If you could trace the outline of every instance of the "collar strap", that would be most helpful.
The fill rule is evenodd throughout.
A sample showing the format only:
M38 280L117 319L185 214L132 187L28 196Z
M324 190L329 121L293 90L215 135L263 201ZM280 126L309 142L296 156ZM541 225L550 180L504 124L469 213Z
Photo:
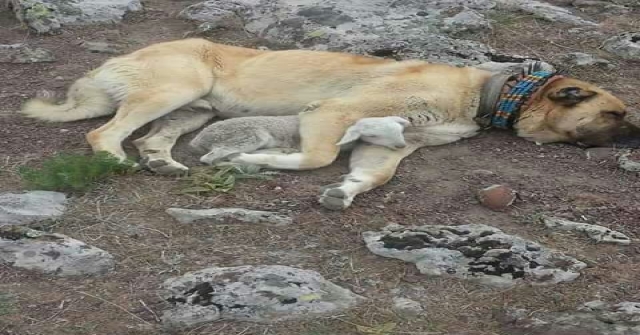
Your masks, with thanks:
M537 89L545 84L554 74L553 72L539 71L530 74L524 77L515 84L506 94L502 94L498 103L496 112L493 115L491 121L491 125L498 128L507 129L511 127L517 118L522 106L533 94Z

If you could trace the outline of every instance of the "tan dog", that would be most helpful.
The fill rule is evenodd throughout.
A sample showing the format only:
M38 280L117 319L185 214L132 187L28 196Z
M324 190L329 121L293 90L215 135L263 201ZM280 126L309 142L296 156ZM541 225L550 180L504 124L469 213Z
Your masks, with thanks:
M329 165L337 158L339 148L336 144L348 127L361 118L396 115L410 119L413 125L405 133L407 147L399 150L364 144L355 148L350 161L351 172L341 183L328 186L319 200L326 208L341 209L348 207L355 196L385 183L393 176L400 161L420 147L447 144L476 134L481 128L475 120L477 116L499 115L495 107L502 91L509 87L510 81L485 70L468 67L461 68L418 61L395 61L338 53L296 50L280 51L262 51L217 44L201 39L187 39L153 45L129 54L111 59L79 80L68 90L67 101L57 104L41 99L28 100L22 111L27 116L50 121L73 121L116 113L115 117L105 125L88 133L87 139L94 151L107 151L121 158L126 157L121 144L133 131L154 120L150 133L134 142L140 151L143 159L150 168L161 173L172 173L188 169L171 158L171 149L179 136L200 127L216 114L224 118L261 115L288 115L300 113L301 152L292 154L264 153L241 154L231 160L237 162L258 164L277 169L313 169ZM561 142L600 143L615 135L623 124L625 106L620 100L596 86L577 80L555 76L540 84L513 114L513 128L518 136L540 143Z

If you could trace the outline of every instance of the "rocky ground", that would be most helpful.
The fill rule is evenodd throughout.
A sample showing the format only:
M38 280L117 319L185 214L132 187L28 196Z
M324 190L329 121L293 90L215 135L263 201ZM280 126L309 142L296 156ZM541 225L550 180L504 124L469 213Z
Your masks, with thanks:
M277 334L281 335L358 334L567 334L638 334L640 293L640 187L637 174L620 169L614 156L622 150L614 148L583 149L567 145L536 146L506 132L492 131L452 145L422 149L404 161L391 183L361 196L345 212L324 211L317 202L320 187L334 182L348 170L346 158L315 172L284 172L271 181L248 180L226 195L196 196L181 194L182 181L145 172L118 177L88 193L48 202L53 218L40 220L28 212L31 229L0 230L0 334ZM34 165L58 151L89 153L83 134L107 120L103 119L61 124L47 124L22 118L15 113L22 102L42 88L62 93L72 81L110 57L156 42L194 36L250 47L344 50L400 59L416 57L457 64L513 61L522 56L546 60L576 77L595 82L625 100L635 121L640 113L640 61L635 47L640 37L622 32L640 32L640 9L635 1L548 0L544 3L532 1L352 1L348 2L263 0L215 1L170 0L120 1L110 12L63 8L64 15L37 7L17 13L0 9L0 45L0 63L0 121L0 226L17 220L4 212L14 203L30 204L29 200L8 200L6 193L23 190L16 170L23 165ZM169 208L200 209L234 207L273 212L253 214L277 219L278 224L256 224L252 219L215 221L174 218ZM479 204L477 191L495 184L507 185L519 195L505 211L494 211ZM602 226L616 233L579 224L581 232L557 230L547 222L549 217ZM178 159L193 165L198 161L184 150L185 138L175 151ZM180 307L188 308L189 328L179 330L166 328L185 317ZM15 261L21 254L51 265L38 271L38 264ZM625 236L631 243L608 243L602 236ZM10 0L13 9L35 1ZM55 252L45 251L51 244L66 245ZM29 254L14 251L29 245ZM470 280L479 275L495 280ZM89 22L97 18L115 22ZM68 259L71 265L56 265Z

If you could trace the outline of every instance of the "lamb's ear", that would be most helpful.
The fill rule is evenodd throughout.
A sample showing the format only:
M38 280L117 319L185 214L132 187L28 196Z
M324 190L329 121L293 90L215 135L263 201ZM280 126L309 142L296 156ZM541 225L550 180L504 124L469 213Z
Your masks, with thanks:
M406 128L407 127L411 125L411 122L404 118L396 116L392 117L393 120L401 125Z
M360 133L356 128L352 126L347 130L345 134L340 141L335 144L339 146L352 142L353 142L359 139L361 134Z

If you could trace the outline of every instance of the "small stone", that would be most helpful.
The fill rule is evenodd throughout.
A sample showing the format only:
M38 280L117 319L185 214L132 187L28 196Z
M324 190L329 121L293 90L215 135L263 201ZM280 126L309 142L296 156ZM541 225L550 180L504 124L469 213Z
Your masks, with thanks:
M30 63L51 62L55 62L55 57L51 51L43 48L29 46L23 43L18 44L4 45L0 44L0 63L12 63L23 64Z
M118 45L104 42L95 42L85 41L80 45L89 51L93 53L117 54L122 54L122 47Z
M449 18L445 18L443 21L444 25L443 29L447 32L459 33L467 31L474 32L481 32L493 29L492 28L489 22L484 15L474 10L465 7L461 12Z
M582 26L597 26L597 23L583 19L575 15L568 9L557 6L555 6L545 2L533 0L497 0L497 3L501 5L506 9L516 10L528 13L542 19L552 22L562 22Z
M636 60L640 59L640 32L628 32L615 36L614 36L604 41L603 45L603 49L611 53L619 56L625 59L632 60Z
M478 198L481 204L490 209L496 211L502 211L506 209L513 204L516 198L516 192L510 188L506 186L502 185L493 185L478 191Z
M261 224L272 226L284 226L292 223L292 218L280 215L273 212L251 210L240 208L225 208L203 209L198 210L194 209L169 208L165 211L179 222L185 224L203 221L217 223L228 223L230 219L246 223Z
M406 317L416 317L424 314L424 309L420 303L416 301L407 298L399 297L393 297L393 304L392 308L395 313L401 316Z
M618 157L618 166L622 169L629 172L640 172L640 158L637 152L628 151L622 154Z
M613 66L608 60L596 57L592 55L584 53L578 52L574 52L568 54L564 56L564 61L569 64L574 66L583 67L590 66L594 65L606 68L612 68Z

